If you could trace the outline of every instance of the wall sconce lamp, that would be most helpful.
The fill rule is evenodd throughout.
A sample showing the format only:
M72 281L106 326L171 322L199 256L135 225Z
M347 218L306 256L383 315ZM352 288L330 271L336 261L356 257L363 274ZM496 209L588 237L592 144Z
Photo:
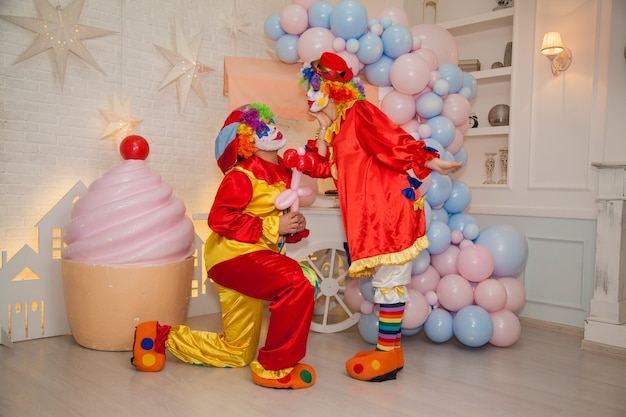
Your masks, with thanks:
M547 57L551 62L551 69L554 76L558 76L563 71L570 67L572 59L571 50L563 45L560 34L559 32L548 32L544 34L541 50L541 53Z

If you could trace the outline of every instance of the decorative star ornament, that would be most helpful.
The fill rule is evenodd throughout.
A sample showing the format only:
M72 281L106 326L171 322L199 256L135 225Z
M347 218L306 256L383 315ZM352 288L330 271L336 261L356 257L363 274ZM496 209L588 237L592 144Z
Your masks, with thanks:
M237 41L239 33L248 34L247 28L251 26L251 23L247 21L247 17L245 13L238 13L235 6L228 14L220 10L220 15L219 19L221 23L221 28L226 30L230 36L236 39Z
M170 71L162 82L158 89L159 90L172 83L175 82L177 91L179 110L182 114L185 108L190 89L194 91L206 105L206 100L200 79L200 75L213 69L199 62L198 59L203 33L200 33L188 44L179 25L176 25L176 50L170 50L160 46L154 45L159 51L173 66Z
M137 118L131 114L130 106L130 98L126 98L122 104L115 93L114 94L112 100L112 105L110 110L102 109L98 109L101 114L108 124L100 138L100 139L113 138L118 144L126 137L133 134L135 126L141 123L142 119Z
M89 26L77 24L82 10L85 0L76 0L64 8L54 7L46 0L34 0L40 18L22 17L4 15L0 17L33 32L39 34L26 51L17 59L15 63L21 62L49 49L53 50L57 71L62 87L63 85L69 52L71 52L104 74L103 71L81 41L86 39L90 39L115 34L115 32Z

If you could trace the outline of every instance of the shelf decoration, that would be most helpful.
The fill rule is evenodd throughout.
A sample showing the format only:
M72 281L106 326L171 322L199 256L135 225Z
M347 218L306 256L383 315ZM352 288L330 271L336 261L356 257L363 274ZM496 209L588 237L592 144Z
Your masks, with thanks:
M198 60L203 33L198 34L189 44L183 34L182 29L178 23L176 26L176 49L172 50L156 45L157 49L173 66L158 88L160 90L172 83L176 83L176 87L178 99L179 111L182 114L185 108L190 89L194 91L202 101L206 105L206 98L201 84L200 75L214 69L205 65Z
M493 179L493 174L495 166L495 157L496 153L494 152L486 152L485 155L485 162L486 176L486 180L482 183L485 184L495 184L494 180Z
M57 73L62 87L63 87L69 51L71 52L104 74L103 71L81 41L110 35L117 33L109 30L78 24L85 0L76 0L64 8L52 5L46 0L34 0L40 18L22 17L4 15L0 16L8 21L38 34L38 35L29 47L14 63L18 63L48 50L53 50Z
M499 150L500 169L501 171L501 178L498 182L498 184L507 184L508 158L508 147L504 147Z
M124 138L134 133L134 127L142 122L142 119L136 118L131 112L131 107L130 98L126 98L123 103L119 99L115 93L112 99L112 105L110 109L98 109L101 114L106 121L107 125L100 139L112 138L118 146Z

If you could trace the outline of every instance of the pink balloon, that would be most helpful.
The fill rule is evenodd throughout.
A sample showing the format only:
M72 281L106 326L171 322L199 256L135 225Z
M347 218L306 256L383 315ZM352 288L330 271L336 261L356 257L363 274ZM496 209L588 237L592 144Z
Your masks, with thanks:
M422 48L427 48L432 50L437 55L439 66L446 64L451 64L458 65L458 50L455 38L447 30L436 24L421 24L410 27L410 30L413 36L421 39L421 44Z
M300 58L304 61L311 61L319 58L323 52L333 52L333 42L335 38L334 34L328 29L320 27L312 27L303 32L297 42L297 51Z
M365 315L370 314L374 312L374 303L371 302L367 300L365 300L361 303L360 308L360 312Z
M459 243L459 248L462 249L466 247L474 244L474 242L472 240L468 239L464 239L463 241Z
M429 75L429 81L428 86L432 89L437 81L441 80L442 78L441 74L438 71L434 70L435 71L431 71Z
M452 154L454 154L458 152L462 147L464 142L464 137L463 135L458 128L457 128L455 132L455 135L453 140L445 149Z
M359 288L359 284L357 279L353 279L348 282L345 288L344 293L344 300L346 304L351 310L355 311L359 311L363 302L365 299L361 293Z
M507 300L507 294L504 285L496 279L491 278L483 281L479 282L474 290L474 296L475 304L483 308L489 312L495 312L504 308Z
M290 4L284 8L280 15L280 24L283 30L289 34L298 35L302 34L308 28L308 14L306 9L300 5L296 4Z
M507 347L512 345L518 341L521 335L521 324L517 316L512 311L505 309L496 312L490 313L493 325L493 332L489 342L493 345L499 347Z
M421 293L424 294L429 291L435 291L438 285L441 276L433 266L429 265L423 273L411 276L411 282L408 287L415 289Z
M316 200L318 195L319 189L317 179L311 177L307 175L303 174L301 178L301 187L311 190L311 194L307 196L300 196L300 206L303 207L311 206Z
M412 96L404 94L396 90L392 90L384 96L381 105L381 110L391 119L397 124L401 125L414 118L416 111L415 102Z
M451 242L456 245L463 241L464 237L462 232L459 230L453 230L451 233Z
M475 282L479 282L488 278L492 275L495 267L495 261L490 251L484 246L478 244L474 244L463 248L460 251L457 258L457 265L459 272L459 274L469 281Z
M432 133L432 129L429 125L425 124L421 124L418 129L418 133L420 137L420 138L425 139L423 138L428 138L430 137Z
M415 54L410 53L406 53L395 59L390 68L390 79L393 87L400 92L404 94L417 94L423 90L428 84L430 73L427 63L420 57Z
M441 276L445 276L451 274L458 274L457 261L457 257L460 251L460 249L455 245L450 245L447 249L440 253L439 254L431 255L431 265L438 271Z
M387 7L381 11L378 15L377 19L379 20L386 17L392 21L392 24L397 24L409 27L409 21L408 17L406 13L403 9L396 7Z
M419 56L426 62L428 66L430 71L435 71L438 67L438 60L436 55L431 49L425 48L421 48L414 51L414 54Z
M470 104L467 98L459 94L448 94L443 100L443 107L441 115L449 118L453 122L456 127L468 122L470 111Z
M405 306L404 314L402 320L402 327L406 329L413 329L423 325L430 312L430 306L422 293L414 289L409 288L408 291L409 295L409 299Z
M412 119L407 122L401 125L401 126L406 132L411 133L415 132L417 133L419 125L419 123L416 119Z
M321 0L293 0L292 2L301 6L306 10L308 11L312 5L316 3Z
M429 291L424 294L425 298L429 305L433 306L437 304L438 302L438 298L436 292L432 291Z
M525 289L523 285L520 281L513 277L502 277L497 280L505 287L507 294L507 300L505 308L513 312L517 312L524 306L526 298L526 294Z
M437 287L436 291L439 302L443 307L449 311L455 312L466 306L472 305L474 300L472 287L469 281L457 274L450 274L441 278Z

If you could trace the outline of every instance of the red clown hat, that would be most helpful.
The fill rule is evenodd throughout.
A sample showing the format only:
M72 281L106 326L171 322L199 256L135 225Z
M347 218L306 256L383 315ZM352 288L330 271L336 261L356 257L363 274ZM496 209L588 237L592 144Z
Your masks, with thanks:
M324 52L319 59L311 63L311 67L321 76L330 81L347 82L353 78L353 72L348 66L345 60L339 55L329 52Z

